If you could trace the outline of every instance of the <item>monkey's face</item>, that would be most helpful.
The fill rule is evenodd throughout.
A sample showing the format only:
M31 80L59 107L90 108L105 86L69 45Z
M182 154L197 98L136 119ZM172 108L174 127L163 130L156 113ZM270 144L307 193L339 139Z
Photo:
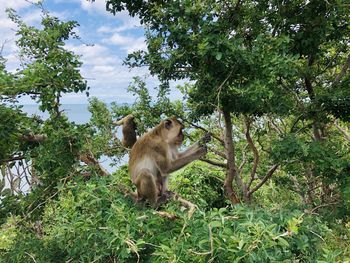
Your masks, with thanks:
M182 143L184 139L183 131L182 131L184 127L182 123L175 118L171 118L169 119L168 119L163 122L166 140L170 143L176 145L176 146L180 146Z

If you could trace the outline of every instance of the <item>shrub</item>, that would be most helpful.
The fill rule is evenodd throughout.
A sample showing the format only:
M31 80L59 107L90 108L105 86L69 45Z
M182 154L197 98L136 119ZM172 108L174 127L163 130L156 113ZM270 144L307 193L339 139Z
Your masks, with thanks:
M342 248L334 249L334 241L331 248L328 243L334 236L330 229L316 216L308 215L299 210L289 211L274 209L251 208L244 206L227 207L209 210L198 209L190 219L186 209L182 209L181 205L175 201L170 202L160 210L177 216L176 221L164 217L158 211L142 205L135 205L130 199L119 192L117 186L126 175L125 169L111 177L106 178L96 177L87 181L77 178L61 187L58 199L48 202L40 225L40 231L28 223L18 222L8 231L19 234L7 236L12 240L6 243L6 248L0 247L1 262L28 262L33 258L38 262L62 262L66 261L77 262L145 262L219 262L313 262L330 259L339 260L350 251L341 251Z

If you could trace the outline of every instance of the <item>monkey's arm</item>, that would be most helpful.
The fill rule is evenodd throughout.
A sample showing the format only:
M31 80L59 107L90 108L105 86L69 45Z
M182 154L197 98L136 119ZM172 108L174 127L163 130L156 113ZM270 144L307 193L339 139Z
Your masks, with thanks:
M203 147L200 147L195 151L193 153L183 157L179 157L179 158L169 163L165 168L163 172L167 174L171 173L178 170L182 168L193 161L197 160L201 157L205 155L207 151L206 147L202 146Z
M202 147L211 140L211 137L209 133L206 133L199 141L195 143L186 150L186 151L178 153L178 158L183 158L193 154L201 148L199 147Z
M178 158L182 158L192 154L199 149L200 145L197 141L196 143L195 143L188 148L188 149L183 152L179 152L177 155Z

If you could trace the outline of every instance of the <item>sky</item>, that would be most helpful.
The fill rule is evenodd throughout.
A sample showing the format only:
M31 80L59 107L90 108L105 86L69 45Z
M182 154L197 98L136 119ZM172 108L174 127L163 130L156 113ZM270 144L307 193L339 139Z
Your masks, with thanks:
M105 0L97 0L93 2L85 0L44 0L43 5L46 10L63 21L74 20L78 22L80 26L75 30L82 39L67 42L66 48L81 56L82 63L81 74L87 81L90 88L90 97L96 97L107 103L111 102L124 103L131 103L136 100L131 93L127 93L127 88L134 76L144 77L151 94L155 94L155 88L159 83L155 77L150 76L147 68L130 69L122 63L129 52L146 49L144 33L144 29L140 24L138 18L130 17L126 11L113 15L105 10ZM16 25L7 18L6 8L14 8L27 24L40 27L41 11L27 0L0 0L0 43L3 47L2 54L7 61L7 70L13 72L19 67L18 50L15 44L16 37L15 35ZM84 93L66 94L61 101L65 104L82 104L87 103L88 99ZM170 99L181 99L181 94L174 88L170 94ZM20 99L21 104L34 104L35 102L28 97ZM174 86L181 83L173 83Z

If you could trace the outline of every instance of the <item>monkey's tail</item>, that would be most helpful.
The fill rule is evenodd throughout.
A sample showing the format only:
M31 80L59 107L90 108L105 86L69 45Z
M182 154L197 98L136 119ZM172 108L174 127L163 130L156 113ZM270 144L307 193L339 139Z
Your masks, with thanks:
M156 204L158 194L158 190L156 186L156 182L154 177L150 171L146 169L144 169L140 171L139 175L138 175L135 183L137 187L137 192L139 197L144 198L152 205Z

